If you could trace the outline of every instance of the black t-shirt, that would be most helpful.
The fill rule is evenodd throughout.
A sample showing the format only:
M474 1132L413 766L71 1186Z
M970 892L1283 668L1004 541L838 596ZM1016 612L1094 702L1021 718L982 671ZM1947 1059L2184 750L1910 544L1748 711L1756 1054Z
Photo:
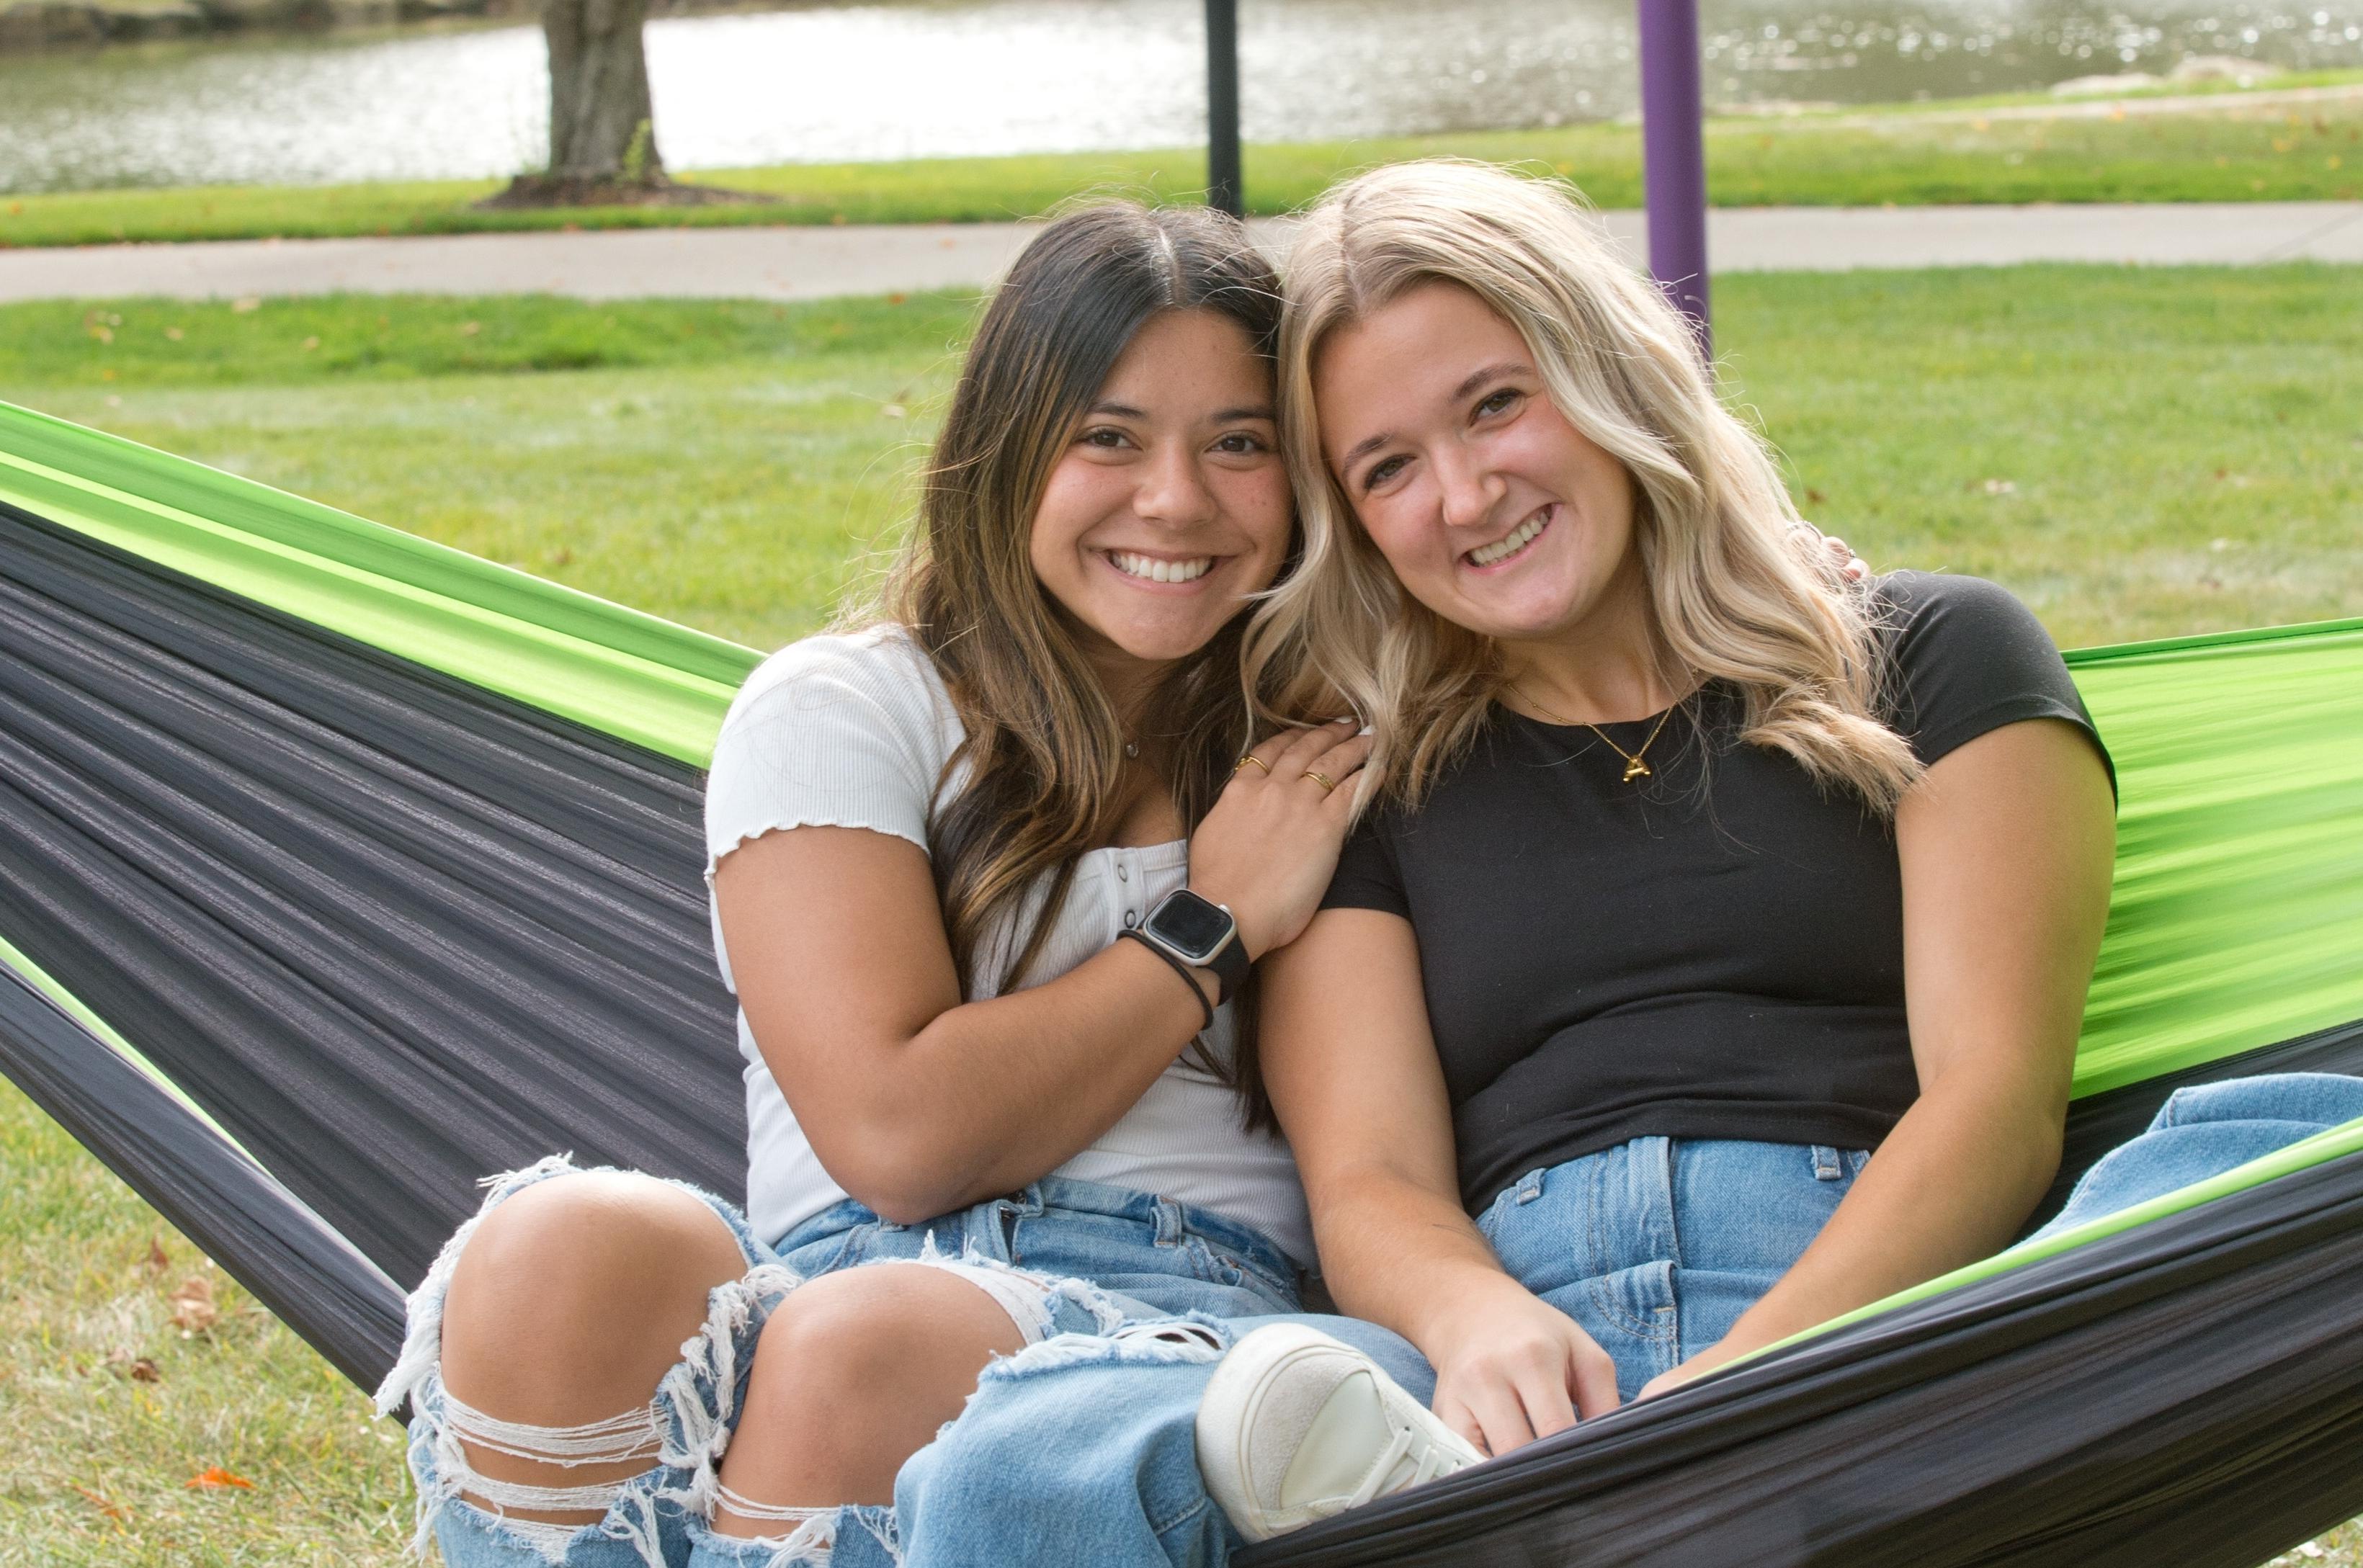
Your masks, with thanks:
M1917 1096L1904 1008L1901 878L1892 829L1846 791L1822 792L1786 754L1736 741L1737 694L1712 683L1673 713L1647 754L1654 776L1626 784L1623 758L1589 728L1546 725L1496 705L1471 752L1440 779L1415 812L1373 812L1349 842L1323 906L1388 910L1414 925L1430 1021L1454 1111L1462 1197L1474 1212L1523 1174L1647 1134L1875 1147ZM2100 739L2056 648L2038 621L2005 590L1978 579L1898 572L1875 583L1892 662L1888 721L1928 765L1991 728L2030 718L2064 719ZM1639 748L1655 720L1603 726L1626 753Z

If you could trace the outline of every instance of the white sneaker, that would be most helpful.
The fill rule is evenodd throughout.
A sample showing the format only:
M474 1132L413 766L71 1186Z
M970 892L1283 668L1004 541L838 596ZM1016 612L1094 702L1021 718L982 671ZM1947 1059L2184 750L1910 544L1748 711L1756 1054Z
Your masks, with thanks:
M1207 1490L1248 1540L1261 1541L1481 1462L1481 1455L1392 1379L1370 1357L1306 1325L1279 1324L1257 1330L1239 1341L1219 1364L1204 1397L1195 1424L1197 1455Z

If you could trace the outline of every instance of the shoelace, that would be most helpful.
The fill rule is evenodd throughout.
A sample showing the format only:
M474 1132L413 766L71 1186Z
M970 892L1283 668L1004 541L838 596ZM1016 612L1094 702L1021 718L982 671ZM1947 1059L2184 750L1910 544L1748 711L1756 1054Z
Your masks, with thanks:
M1426 1446L1409 1480L1397 1483L1391 1481L1398 1465L1409 1455L1420 1437L1409 1426L1400 1428L1348 1500L1348 1507L1359 1507L1382 1494L1422 1485L1459 1468L1459 1463L1433 1443Z

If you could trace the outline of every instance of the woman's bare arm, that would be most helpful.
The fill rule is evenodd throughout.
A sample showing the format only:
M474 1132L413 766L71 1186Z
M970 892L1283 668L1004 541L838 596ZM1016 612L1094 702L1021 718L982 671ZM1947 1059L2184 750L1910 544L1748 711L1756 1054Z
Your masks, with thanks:
M2077 1034L2107 911L2114 846L2113 810L2103 766L2087 736L2066 722L2038 719L1996 728L1942 757L1905 798L1894 822L1903 877L1907 1013L1921 1095L1878 1151L1815 1242L1724 1339L1657 1381L1648 1393L1999 1250L2015 1233L2057 1174Z
M1408 922L1382 911L1340 908L1317 914L1302 937L1265 964L1261 1044L1266 1082L1304 1176L1326 1280L1340 1309L1393 1329L1415 1344L1437 1369L1437 1413L1482 1449L1499 1453L1617 1404L1613 1362L1575 1323L1510 1278L1460 1205L1448 1099L1426 1017L1416 943Z
M753 838L720 859L715 893L740 1000L758 1046L826 1170L852 1196L887 1219L911 1223L1026 1185L1062 1164L1115 1124L1200 1030L1204 1013L1182 977L1139 943L1121 941L1049 982L982 1001L963 1001L926 855L911 842L865 829L803 825ZM1250 767L1227 789L1192 847L1192 887L1232 907L1251 955L1296 934L1326 885L1342 840L1351 790L1327 794L1301 776L1311 766L1341 779L1359 766L1369 743L1335 725L1259 746L1272 763L1269 776Z

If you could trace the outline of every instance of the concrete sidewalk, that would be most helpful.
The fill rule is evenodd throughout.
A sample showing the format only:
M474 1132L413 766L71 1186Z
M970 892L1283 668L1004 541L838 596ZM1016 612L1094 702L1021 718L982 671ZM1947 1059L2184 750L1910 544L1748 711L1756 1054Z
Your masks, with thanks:
M791 300L986 284L1005 267L1035 226L1012 224L542 232L448 237L230 242L0 250L0 301L155 294L193 299L359 292L471 294L546 293L589 299L673 296ZM1714 272L1997 265L2036 261L2247 264L2299 259L2363 264L2363 202L2260 204L1722 209L1710 214L1710 259ZM1638 262L1647 251L1642 214L1606 213L1610 229ZM1263 220L1258 230L1275 245L1284 240L1285 220Z

